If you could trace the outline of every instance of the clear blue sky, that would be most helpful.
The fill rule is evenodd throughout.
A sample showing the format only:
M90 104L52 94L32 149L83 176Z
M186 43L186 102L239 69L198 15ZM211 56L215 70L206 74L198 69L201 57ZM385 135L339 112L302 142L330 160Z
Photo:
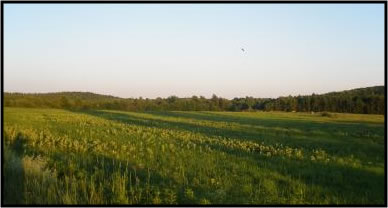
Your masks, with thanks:
M4 83L6 92L34 92L87 91L123 97L143 97L153 98L174 95L181 97L200 95L209 97L213 94L227 98L251 96L258 97L270 97L329 92L384 84L384 4L203 4L4 4Z

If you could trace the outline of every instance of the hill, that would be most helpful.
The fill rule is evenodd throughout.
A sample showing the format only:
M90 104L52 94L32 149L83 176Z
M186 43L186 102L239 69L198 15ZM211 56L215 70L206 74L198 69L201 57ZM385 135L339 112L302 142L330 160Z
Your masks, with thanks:
M337 92L332 92L324 94L322 95L345 95L343 94L350 95L366 96L371 95L384 96L385 92L385 87L383 86L372 86L374 87L358 88L350 90L346 90Z
M375 87L360 88L336 92L332 92L319 95L314 94L307 96L282 97L275 99L269 101L268 105L264 106L268 109L291 111L327 111L334 112L353 113L376 114L384 114L385 110L385 86L373 86Z
M251 97L237 98L230 100L213 95L209 100L204 97L193 96L190 98L180 98L175 96L171 96L167 98L147 99L137 98L121 98L108 95L104 95L87 92L69 92L47 93L4 93L4 106L23 107L56 108L87 109L109 109L131 111L154 111L165 110L169 111L173 110L182 111L249 111L254 110L275 111L320 112L324 111L350 113L377 114L384 114L385 110L385 86L373 86L375 87L360 88L349 90L327 93L318 95L314 94L310 95L281 97L275 99L267 98L255 98Z

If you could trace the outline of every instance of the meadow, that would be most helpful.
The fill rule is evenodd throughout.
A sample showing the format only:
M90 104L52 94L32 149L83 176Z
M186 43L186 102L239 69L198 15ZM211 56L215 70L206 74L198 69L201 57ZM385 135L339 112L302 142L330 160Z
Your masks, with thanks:
M256 112L210 112L178 111L130 112L106 110L72 110L19 108L5 107L3 130L3 204L154 204L190 204L236 204L243 205L322 204L341 205L362 204L383 205L385 201L385 132L383 115L372 115L329 113Z

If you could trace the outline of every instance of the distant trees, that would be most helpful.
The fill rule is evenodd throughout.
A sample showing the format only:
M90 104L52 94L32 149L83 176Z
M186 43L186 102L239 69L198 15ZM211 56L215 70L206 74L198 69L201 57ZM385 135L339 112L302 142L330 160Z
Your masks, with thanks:
M67 109L71 107L71 105L68 98L64 96L61 96L60 102L60 106L63 108Z
M107 96L90 93L76 92L56 93L38 94L4 93L4 106L25 107L55 108L74 109L82 110L89 109L106 109L130 111L169 111L173 110L182 111L253 111L257 110L268 111L295 111L302 112L319 111L357 113L370 114L385 114L385 93L383 85L378 87L362 88L353 90L323 94L321 95L312 94L311 96L294 96L280 97L276 99L247 97L243 98L235 98L231 100L219 97L214 94L209 100L202 96L193 96L189 98L180 98L176 96L171 96L167 98L145 99L141 98L137 98L124 99L111 96Z

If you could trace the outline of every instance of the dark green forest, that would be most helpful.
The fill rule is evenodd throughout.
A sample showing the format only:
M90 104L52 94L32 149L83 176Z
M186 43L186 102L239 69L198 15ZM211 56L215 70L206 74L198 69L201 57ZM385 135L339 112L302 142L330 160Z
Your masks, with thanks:
M9 107L55 108L72 109L78 110L87 109L103 109L133 111L233 111L254 111L258 110L267 111L324 112L356 113L367 114L385 114L385 90L384 86L376 86L374 87L360 88L351 90L321 94L316 94L300 96L292 96L275 98L255 98L251 97L237 98L230 100L213 95L210 99L200 96L193 96L189 98L180 98L176 96L171 96L167 98L145 99L141 98L122 98L96 94L88 92L70 92L48 93L4 93L4 106Z

